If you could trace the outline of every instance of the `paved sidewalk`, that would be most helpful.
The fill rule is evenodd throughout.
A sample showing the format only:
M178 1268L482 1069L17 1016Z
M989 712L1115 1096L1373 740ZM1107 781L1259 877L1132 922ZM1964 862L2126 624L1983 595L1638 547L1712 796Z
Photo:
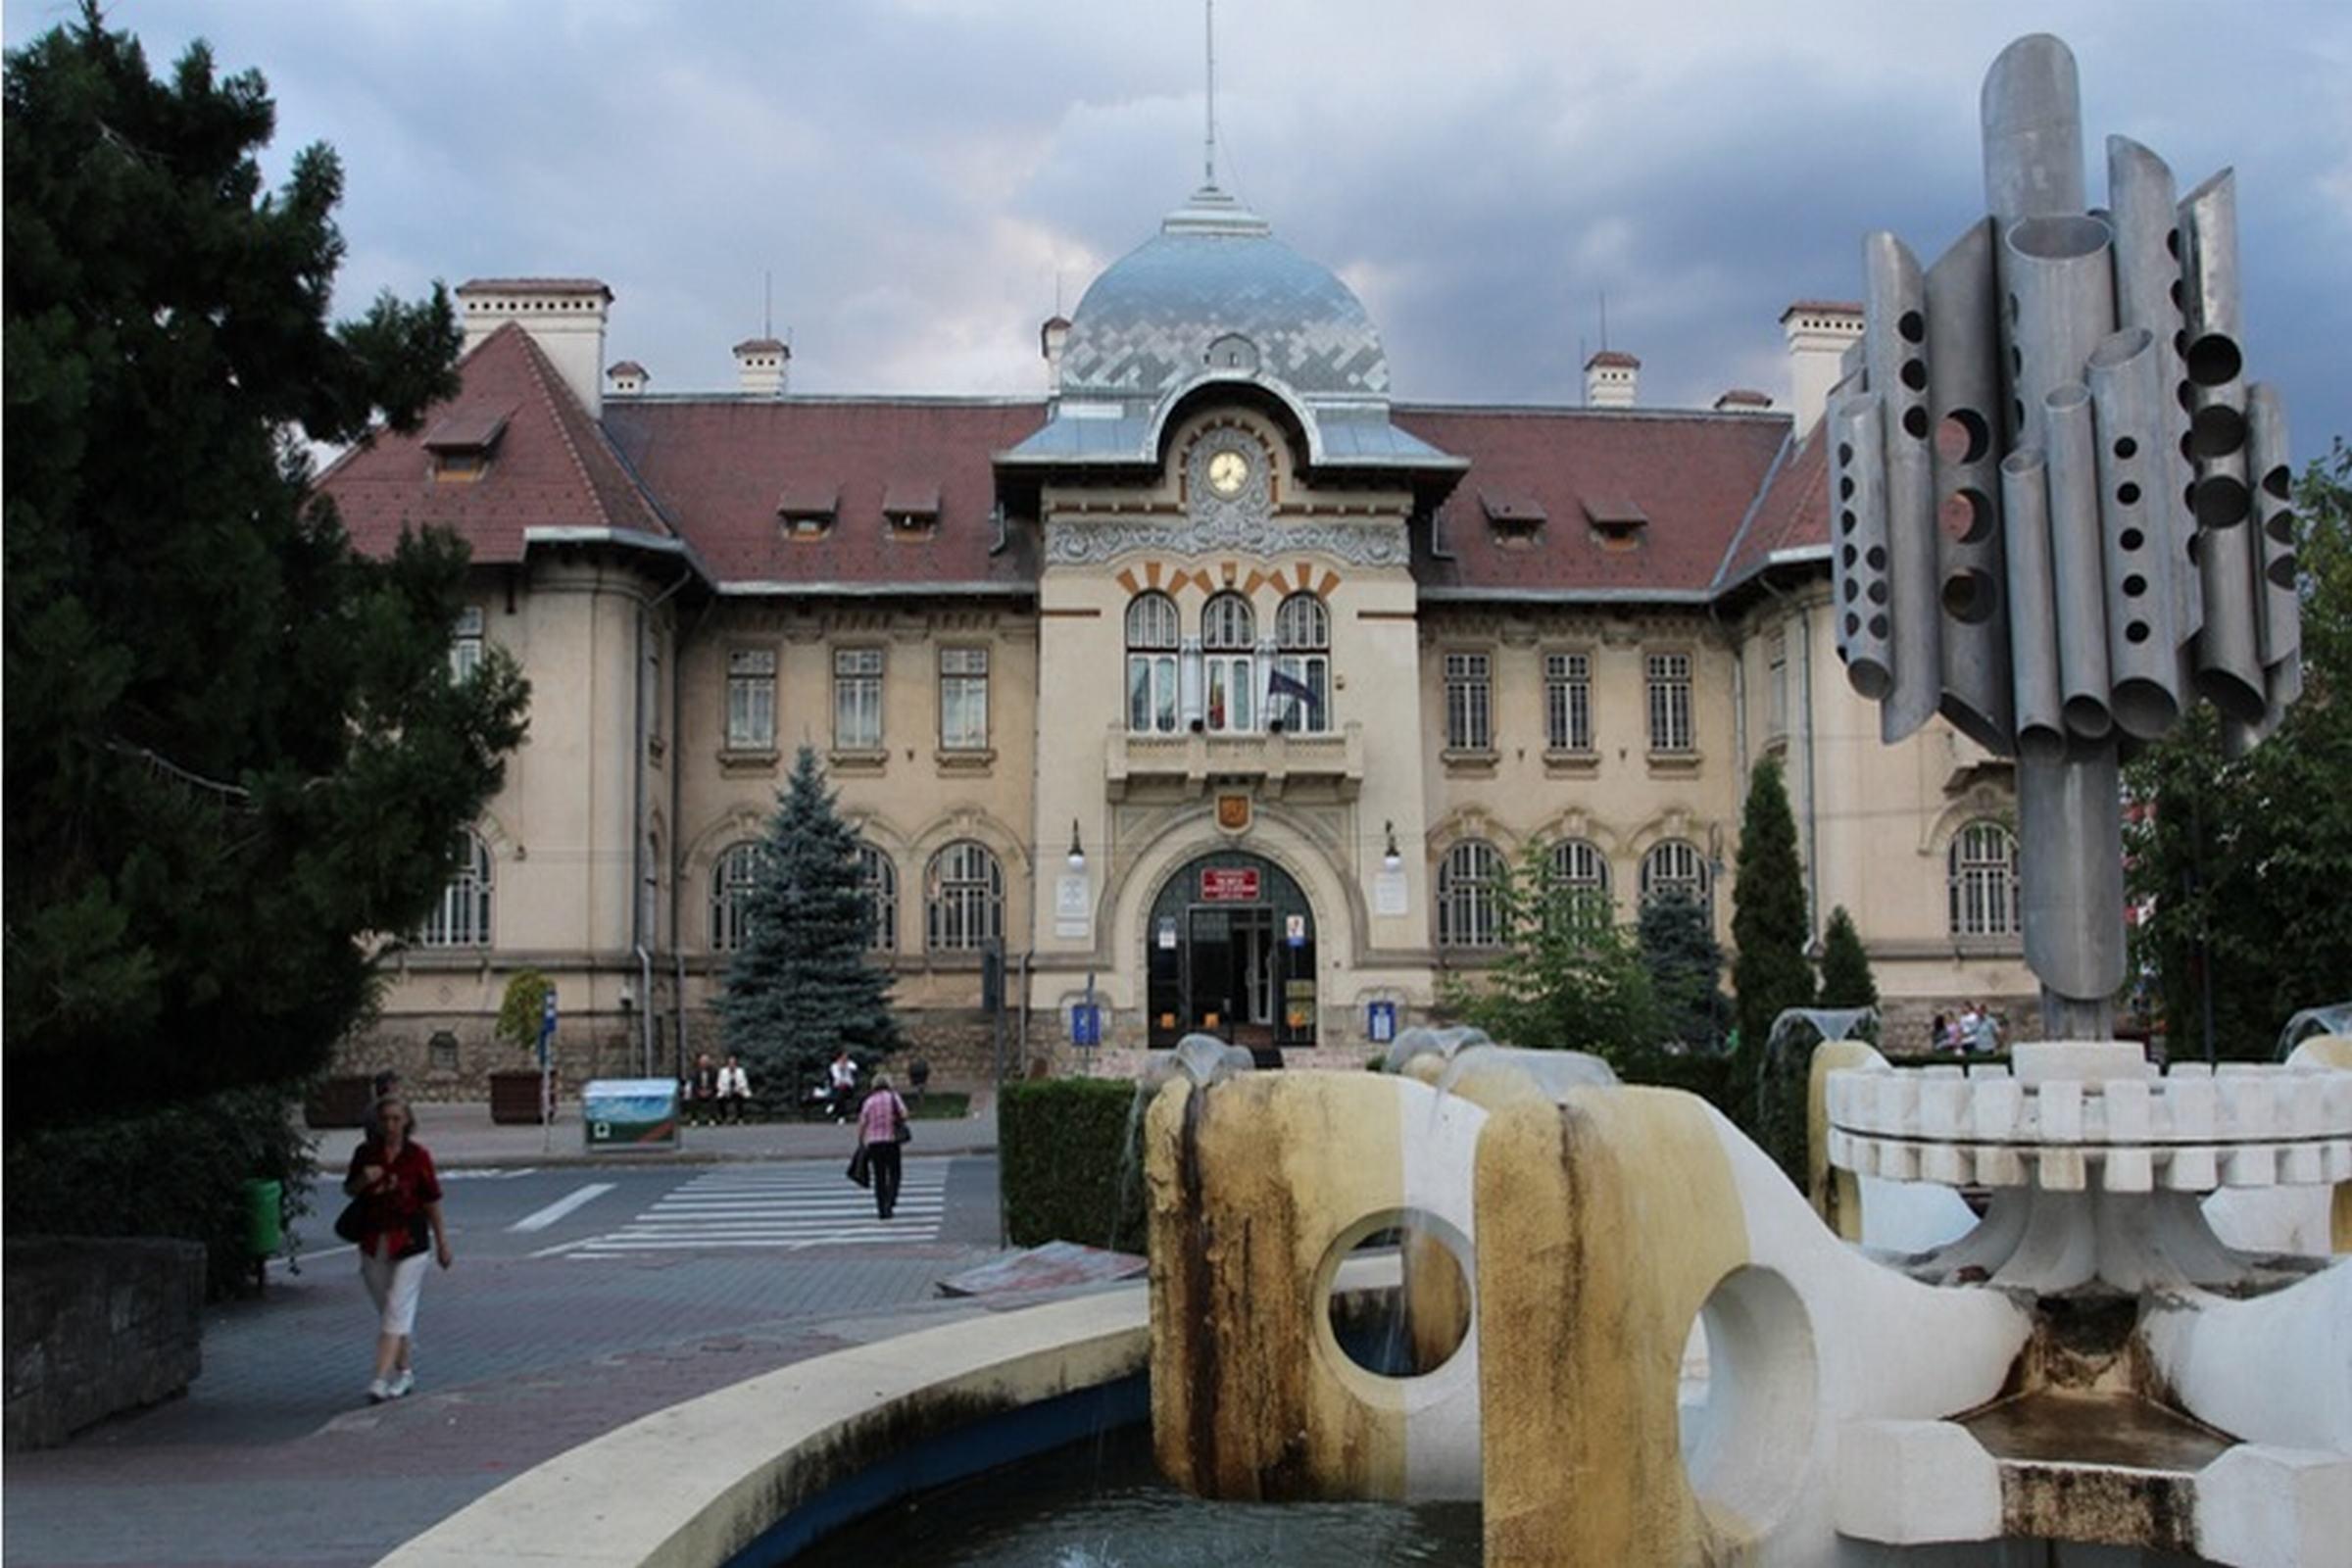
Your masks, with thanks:
M487 1102L416 1102L417 1141L430 1151L437 1165L446 1168L568 1164L630 1165L792 1159L848 1159L856 1142L852 1125L825 1122L786 1122L684 1127L677 1151L588 1150L578 1102L559 1104L554 1126L493 1124ZM995 1109L985 1090L973 1095L973 1113L956 1120L912 1120L908 1154L993 1153L998 1144ZM358 1129L327 1129L316 1133L321 1172L340 1172L359 1145Z

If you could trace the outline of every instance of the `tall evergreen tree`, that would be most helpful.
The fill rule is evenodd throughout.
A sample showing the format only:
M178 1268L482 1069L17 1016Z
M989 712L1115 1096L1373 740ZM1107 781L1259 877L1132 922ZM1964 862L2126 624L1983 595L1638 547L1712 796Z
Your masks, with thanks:
M745 931L717 1004L728 1049L743 1056L757 1094L770 1105L787 1102L798 1086L816 1078L841 1046L866 1057L898 1049L903 1043L889 1000L891 977L869 959L873 908L858 862L856 837L840 816L812 747L803 746L769 826L758 874L745 908Z
M1754 769L1745 805L1734 893L1734 992L1743 1050L1752 1053L1766 1048L1773 1020L1786 1008L1810 1006L1815 997L1814 972L1805 951L1808 938L1802 870L1797 855L1794 823L1778 760L1767 756Z
M1534 1049L1578 1050L1601 1055L1623 1069L1659 1045L1661 1022L1649 976L1629 933L1613 924L1607 896L1554 887L1547 875L1548 846L1537 842L1516 867L1506 866L1495 890L1506 945L1501 958L1474 983L1451 983L1445 998L1451 1009L1500 1043Z
M258 73L218 78L207 48L193 45L165 80L88 0L76 20L7 55L5 74L5 501L6 1048L9 1131L315 1071L370 1002L375 968L363 936L414 930L449 876L453 839L500 783L504 755L520 739L527 691L511 660L495 656L466 682L452 680L447 647L467 555L450 535L406 540L391 560L361 559L311 488L310 443L362 440L375 418L413 429L427 403L454 391L459 330L444 293L415 305L382 298L361 321L330 324L342 171L324 145L297 153L283 188L266 191L257 155L272 135L274 108Z
M1825 930L1819 1001L1824 1007L1877 1007L1879 996L1865 950L1848 910L1841 905L1835 907Z
M1723 957L1706 907L1682 888L1669 888L1642 901L1638 919L1638 944L1651 986L1665 1039L1712 1051L1721 1045L1728 1008L1719 988Z
M2352 775L2352 450L2341 437L2302 474L2294 491L2304 691L2272 735L2233 759L2213 710L2201 704L2127 768L2127 787L2137 806L2125 829L2129 890L2145 916L2131 930L2136 970L2151 977L2173 1057L2202 1056L2208 993L2218 1057L2266 1058L2286 1019L2301 1008L2344 1000L2352 979L2352 799L2344 784ZM2281 504L2265 489L2258 502L2265 521Z

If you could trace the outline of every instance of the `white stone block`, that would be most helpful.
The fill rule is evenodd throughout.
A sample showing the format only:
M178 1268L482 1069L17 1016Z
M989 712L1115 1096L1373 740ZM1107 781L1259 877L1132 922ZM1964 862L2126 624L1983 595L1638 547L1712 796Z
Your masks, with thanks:
M2352 1455L2242 1443L2225 1451L2195 1477L2195 1534L2200 1556L2215 1562L2252 1568L2285 1565L2315 1568L2352 1564Z
M2145 1146L2109 1147L2103 1160L2102 1183L2105 1191L2120 1193L2148 1193L2154 1190L2153 1152Z
M2217 1079L2221 1109L2221 1129L2223 1136L2244 1139L2273 1137L2278 1129L2274 1085L2263 1079L2226 1070Z
M2022 1104L2022 1088L2013 1078L2003 1077L1972 1080L1971 1134L1980 1141L1998 1142L2016 1137Z
M2119 1078L2139 1078L2147 1071L2144 1053L2136 1043L2122 1042L2060 1041L2020 1043L2012 1049L2012 1060L2018 1078L2029 1085L2063 1081L2100 1083Z
M1945 1421L1878 1420L1849 1422L1839 1434L1833 1498L1835 1528L1839 1534L1859 1540L1891 1544L1998 1540L2001 1530L2000 1481L1996 1461L1964 1427Z
M2322 1118L2324 1131L2331 1135L2352 1134L2352 1072L2333 1071L2323 1074L2320 1095L2323 1103Z
M1850 1069L1839 1069L1827 1075L1825 1098L1826 1109L1830 1121L1837 1126L1851 1127L1855 1125L1854 1102L1856 1074Z
M1949 1144L1931 1144L1921 1147L1919 1168L1922 1180L1954 1187L1967 1185L1970 1179L1972 1162L1963 1147Z
M2038 1138L2045 1143L2079 1143L2083 1137L2083 1085L2078 1080L2051 1080L2043 1083L2037 1092Z
M2177 1070L2166 1084L2165 1101L2171 1111L2170 1136L2182 1141L2200 1141L2212 1138L2216 1134L2215 1084L2209 1076L2182 1078Z
M2288 1137L2315 1138L2324 1131L2325 1115L2324 1090L2319 1074L2298 1070L2286 1071L2275 1080L2277 1124Z
M2192 1061L2179 1061L2169 1065L2165 1075L2168 1082L2180 1080L2210 1080L2214 1074L2213 1066L2208 1063Z
M2026 1165L2023 1157L2014 1146L1980 1146L1977 1152L1977 1178L1980 1184L1989 1187L2021 1187L2027 1184Z
M1966 1066L1966 1076L1971 1081L2007 1080L2014 1077L2006 1063L1974 1063Z
M2103 1134L2107 1141L2119 1144L2137 1144L2146 1142L2153 1133L2151 1085L2144 1081L2119 1081L2107 1085L2101 1097L2104 1110Z
M2284 1146L2279 1152L2279 1181L2289 1185L2320 1185L2326 1178L2323 1147L2315 1143L2298 1143Z
M1853 1156L1851 1136L1839 1127L1832 1126L1827 1132L1826 1147L1827 1158L1831 1166L1841 1169L1851 1169Z
M1879 1077L1874 1083L1873 1130L1890 1136L1916 1136L1919 1082L1906 1073L1895 1072Z
M1886 1141L1880 1145L1877 1173L1884 1179L1906 1182L1918 1180L1918 1146L1903 1141Z
M2081 1147L2044 1147L2037 1152L2037 1185L2048 1191L2083 1191L2087 1185L2085 1158Z
M2352 1182L2352 1140L2336 1139L2323 1145L2325 1179L2331 1183Z
M2236 1146L2227 1150L2223 1162L2223 1177L2226 1185L2234 1188L2269 1187L2277 1184L2277 1147L2271 1144Z
M1956 1074L1949 1078L1932 1078L1920 1084L1919 1110L1919 1125L1921 1136L1931 1139L1954 1138L1962 1135L1968 1100L1968 1085Z
M2218 1165L2215 1149L2202 1146L2176 1146L2172 1151L2164 1184L2170 1190L2187 1192L2207 1192L2219 1187Z

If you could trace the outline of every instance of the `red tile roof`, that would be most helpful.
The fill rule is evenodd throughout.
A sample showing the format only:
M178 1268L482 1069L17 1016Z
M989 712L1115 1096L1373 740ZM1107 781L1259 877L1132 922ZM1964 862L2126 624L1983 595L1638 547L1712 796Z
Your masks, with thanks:
M1863 315L1866 309L1861 302L1813 299L1801 299L1793 302L1784 310L1779 319L1785 322L1789 316L1801 313Z
M1642 363L1638 357L1626 352L1604 349L1593 353L1586 363L1587 369L1595 366L1638 368Z
M1046 418L1043 403L973 400L698 398L633 400L605 407L606 427L634 469L720 581L873 585L944 583L1032 587L1037 567L1030 530L1013 530L1012 547L993 556L997 492L993 456L1035 430ZM819 494L837 497L832 526L811 538L784 539L777 511L781 498ZM887 524L885 492L900 489L937 495L937 525L918 534Z
M1727 589L1763 568L1775 551L1829 544L1827 478L1827 419L1818 420L1802 445L1787 455L1756 503L1727 556L1717 587Z
M460 363L465 386L459 397L426 414L425 430L479 410L509 411L494 456L479 476L466 481L440 482L422 437L381 431L345 454L320 476L319 488L334 499L355 547L371 554L388 554L403 531L440 523L466 538L478 563L519 562L527 527L613 527L667 535L671 529L554 367L522 328L510 322L490 334Z
M527 277L496 278L472 278L458 286L457 292L462 295L469 292L486 291L519 294L596 292L609 301L612 298L611 289L602 280L590 278Z
M1772 416L1506 408L1397 408L1394 422L1442 450L1471 460L1470 471L1438 511L1438 542L1453 559L1416 556L1416 572L1427 588L1704 593L1715 579L1728 548L1787 436L1788 420ZM1531 545L1499 542L1479 499L1488 492L1539 504L1553 520ZM1608 512L1637 511L1648 520L1635 549L1604 543L1585 523L1589 501Z

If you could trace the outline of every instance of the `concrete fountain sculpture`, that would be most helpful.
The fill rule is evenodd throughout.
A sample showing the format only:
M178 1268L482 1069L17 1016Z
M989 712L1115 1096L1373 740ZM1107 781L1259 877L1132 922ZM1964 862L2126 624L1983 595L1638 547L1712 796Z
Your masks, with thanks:
M2231 182L2227 171L2176 204L2171 172L2145 147L2110 141L2108 208L2086 212L2074 61L2058 39L2034 35L2003 52L1983 89L1987 217L1924 271L1893 235L1869 237L1867 336L1830 422L1841 656L1894 742L1937 712L2019 769L2027 957L2043 983L2043 1032L1999 1071L1895 1070L1864 1045L1837 1042L1816 1055L1816 1206L1724 1117L1691 1096L1538 1074L1492 1047L1400 1054L1391 1075L1279 1074L1169 1087L1149 1113L1154 1444L1169 1477L1212 1497L1481 1497L1490 1565L2204 1560L2244 1564L2352 1564L2352 1264L2250 1255L2224 1245L2198 1205L2212 1191L2352 1182L2352 1045L2314 1041L2287 1066L2152 1071L2136 1047L2107 1041L2124 969L2119 758L2208 698L2239 747L2257 744L2300 688L2285 429L2276 398L2241 379ZM1984 1221L1936 1252L1890 1259L1857 1250L1863 1179L1991 1189ZM1394 1288L1414 1351L1398 1377L1351 1360L1325 1304L1350 1249L1373 1236L1398 1239ZM1702 1322L1711 1361L1702 1399L1682 1396L1686 1339Z

